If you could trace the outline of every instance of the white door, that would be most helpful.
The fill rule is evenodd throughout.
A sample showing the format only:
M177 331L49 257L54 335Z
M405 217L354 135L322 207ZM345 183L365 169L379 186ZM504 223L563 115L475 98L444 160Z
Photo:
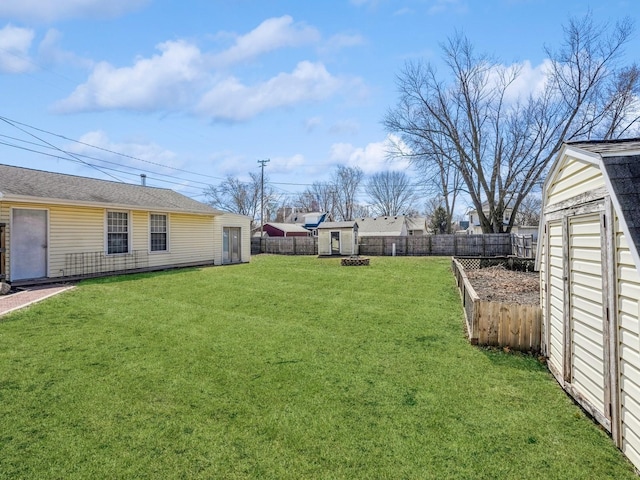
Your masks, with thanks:
M564 302L563 229L562 220L547 223L548 237L548 244L546 254L547 286L546 299L547 297L545 330L547 345L548 362L553 372L559 380L562 378L564 361L563 357L564 347L564 318L563 314Z
M606 311L604 307L603 262L603 242L601 238L601 220L600 213L571 217L568 222L569 236L569 297L571 346L570 359L570 377L569 381L581 404L585 400L604 418L608 417L608 394L605 380L607 373L606 365L608 350L606 345L605 322Z
M13 209L10 240L10 254L11 280L17 280L43 278L47 276L47 251L48 247L47 234L47 211L31 209Z

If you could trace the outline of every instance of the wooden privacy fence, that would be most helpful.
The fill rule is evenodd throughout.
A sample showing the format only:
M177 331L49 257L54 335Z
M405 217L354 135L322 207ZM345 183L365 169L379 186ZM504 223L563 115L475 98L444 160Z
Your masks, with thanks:
M531 235L514 235L506 233L500 234L484 234L468 235L454 234L432 235L402 236L373 236L359 237L358 253L361 255L376 256L462 256L495 257L505 257L509 255L514 255L525 258L532 258L534 250ZM267 237L259 238L253 237L251 241L251 255L263 253L290 255L318 255L318 237ZM515 237L525 237L519 239Z
M317 237L271 237L255 238L251 238L251 255L262 253L289 255L318 255Z
M506 347L516 350L527 351L539 351L541 342L541 328L542 316L540 307L533 305L510 304L499 302L482 301L473 288L461 264L457 259L452 258L452 268L460 293L463 304L467 331L469 339L472 344Z
M535 256L536 245L533 240L533 235L512 234L511 238L512 248L512 254L520 258L534 258Z
M400 256L503 256L511 254L512 248L510 234L486 234L476 235L442 234L443 235L397 236L375 236L359 237L359 251L360 255L389 256L394 254Z

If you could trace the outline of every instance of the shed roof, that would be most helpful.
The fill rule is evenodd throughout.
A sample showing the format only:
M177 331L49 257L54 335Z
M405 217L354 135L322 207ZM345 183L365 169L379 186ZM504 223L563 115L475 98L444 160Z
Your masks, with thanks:
M629 246L637 268L640 272L640 217L638 213L640 209L640 138L599 141L585 141L567 142L560 152L550 171L552 175L564 157L568 155L579 155L583 152L589 152L590 160L599 167L602 172L621 223L622 228L629 240ZM539 241L539 248L543 244Z
M218 214L222 212L169 189L135 185L72 175L49 172L0 164L0 198L23 201L77 205L108 205L114 207L181 212L209 215Z
M640 155L630 155L628 156L621 156L603 157L602 161L616 199L618 203L628 229L630 238L637 250L640 250Z
M358 227L358 222L354 221L343 221L341 222L324 222L318 226L318 229L327 229L348 228L353 228L354 226Z

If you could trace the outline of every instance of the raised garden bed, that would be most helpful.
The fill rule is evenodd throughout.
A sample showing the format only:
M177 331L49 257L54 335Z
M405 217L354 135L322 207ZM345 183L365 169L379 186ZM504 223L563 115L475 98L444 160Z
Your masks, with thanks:
M539 303L539 287L537 281L537 274L509 271L502 265L479 270L480 265L470 265L471 270L467 271L459 260L454 258L452 262L452 268L457 281L464 307L467 331L469 339L472 344L508 347L517 350L538 352L540 348L542 315ZM481 286L482 295L479 295L474 286L474 282Z

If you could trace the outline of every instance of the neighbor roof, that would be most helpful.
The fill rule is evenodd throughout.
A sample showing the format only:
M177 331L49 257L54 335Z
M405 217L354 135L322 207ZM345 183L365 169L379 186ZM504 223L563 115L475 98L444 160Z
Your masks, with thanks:
M139 208L147 210L170 211L214 215L222 212L169 189L150 187L116 182L5 165L0 165L0 199L76 205L104 205L123 208Z
M283 232L288 233L303 233L310 234L309 230L297 224L285 223L281 223L269 222L264 225L269 225Z
M361 235L384 235L397 236L401 235L403 227L405 224L405 216L400 215L398 216L369 217L361 218L357 220L359 228L358 233Z
M327 229L332 228L330 229L343 228L353 228L354 226L358 226L358 222L354 221L343 221L339 222L325 222L321 223L318 227L318 229Z

